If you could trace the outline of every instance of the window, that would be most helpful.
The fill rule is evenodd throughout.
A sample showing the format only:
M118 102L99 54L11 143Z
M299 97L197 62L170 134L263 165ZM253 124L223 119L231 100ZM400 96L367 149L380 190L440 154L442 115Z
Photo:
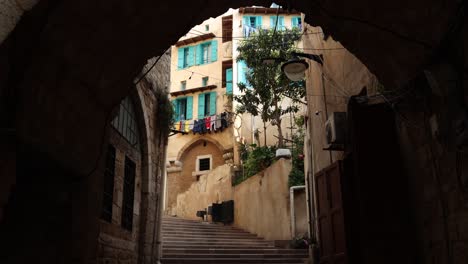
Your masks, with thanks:
M202 44L202 64L206 64L206 63L210 62L211 43L205 43L207 44Z
M285 29L284 20L284 16L278 16L278 23L277 21L277 17L275 16L271 16L270 19L270 26L271 28L275 28L276 25L277 30L283 30Z
M189 67L194 65L195 47L193 46L189 46L191 47L183 47L178 49L178 69L181 69Z
M244 23L243 29L244 37L247 37L251 35L252 33L257 31L257 30L262 28L262 16L244 16L243 19L243 25Z
M210 170L210 158L202 158L204 159L199 159L199 170L201 171L205 171Z
M179 98L172 101L173 105L174 112L174 116L173 117L175 121L185 120L189 120L192 119L193 98L192 96L188 96L188 97Z
M216 92L211 92L207 93L199 94L198 99L198 119L201 119L207 116L215 115L216 113Z
M115 165L115 158L116 152L115 148L110 144L108 147L105 166L104 177L103 206L102 204L101 218L109 223L112 222L112 217L113 197L114 187Z
M209 31L209 25L205 25L205 31Z
M231 60L227 60L229 61L223 61L222 64L222 87L226 87L227 85L227 78L226 73L227 69L232 68L233 61ZM232 76L231 78L231 85L232 83Z
M206 42L200 44L196 46L196 59L197 65L205 64L216 61L217 59L217 40L214 40Z
M200 155L202 156L197 156L196 163L196 171L198 172L207 171L211 170L212 156L213 155Z
M211 98L210 94L205 94L204 101L205 99L204 106L205 106L204 109L204 114L205 116L209 116L210 114L210 96Z
M185 90L186 88L186 81L181 81L180 91L181 90Z
M300 16L296 16L291 18L292 28L297 28L301 30L302 28L302 21Z
M121 226L125 229L131 231L133 226L133 213L134 205L135 179L136 167L135 163L126 156L125 159L125 164L124 181L123 192L122 213Z
M208 86L208 77L203 77L202 80L202 86L205 87L203 86Z
M188 59L189 61L189 50L188 48L184 48L183 51L183 65L184 69L186 66L187 68L189 64Z
M134 147L138 149L139 147L139 135L137 121L133 103L128 96L120 103L119 110L117 115L112 122L112 126Z

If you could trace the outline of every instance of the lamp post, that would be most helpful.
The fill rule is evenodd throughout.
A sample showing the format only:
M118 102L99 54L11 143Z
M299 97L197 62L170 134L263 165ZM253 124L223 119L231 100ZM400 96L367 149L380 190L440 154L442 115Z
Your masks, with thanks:
M310 143L309 145L310 151L308 159L310 166L310 175L307 171L305 177L307 204L308 226L310 238L314 237L317 244L318 238L316 232L316 223L314 197L315 190L314 175L315 171L313 141L313 132L312 121L309 125L309 135ZM282 64L281 69L291 81L297 81L302 80L305 76L305 71L309 68L309 64L303 59L298 58L301 57L306 58L316 62L323 66L323 55L310 54L293 52L291 55L294 57ZM309 244L309 253L311 263L314 263L315 254L313 248Z

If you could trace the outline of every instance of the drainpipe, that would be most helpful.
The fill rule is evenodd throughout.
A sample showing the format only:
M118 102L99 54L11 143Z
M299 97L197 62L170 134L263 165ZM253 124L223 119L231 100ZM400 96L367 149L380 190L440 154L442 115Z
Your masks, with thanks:
M290 187L290 210L291 226L291 230L292 238L296 237L295 236L296 228L295 220L296 220L295 214L294 199L294 191L297 190L305 189L306 186L304 185L300 185L302 186L296 186Z

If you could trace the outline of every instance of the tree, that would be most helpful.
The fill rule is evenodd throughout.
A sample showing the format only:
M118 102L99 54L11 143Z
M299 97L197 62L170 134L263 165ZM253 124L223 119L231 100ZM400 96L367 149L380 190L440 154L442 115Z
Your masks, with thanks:
M278 147L284 147L283 133L281 126L281 116L287 113L293 112L297 112L299 109L297 105L305 95L305 86L303 81L297 82L291 82L284 74L281 70L281 65L277 63L270 65L263 63L263 59L268 58L278 58L285 59L291 57L291 52L295 51L295 43L300 40L301 35L298 29L271 30L260 30L241 42L238 48L239 54L237 61L244 61L248 68L246 75L246 79L247 83L237 83L242 94L237 95L233 98L241 105L235 110L239 113L249 113L255 116L260 116L264 124L264 129L267 122L271 121L278 129ZM281 102L286 96L292 100L292 104L286 107L281 107ZM266 143L266 133L264 132L265 145Z

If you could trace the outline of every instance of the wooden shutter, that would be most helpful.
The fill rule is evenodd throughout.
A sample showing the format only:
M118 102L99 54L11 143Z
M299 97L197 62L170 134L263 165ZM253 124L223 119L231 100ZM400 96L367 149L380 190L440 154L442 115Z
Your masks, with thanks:
M204 112L205 108L205 94L199 94L198 99L198 119L200 119L204 118L205 114Z
M188 47L188 66L192 66L195 65L195 46L192 46Z
M211 43L211 62L215 62L217 60L218 52L218 41L216 40L212 40Z
M180 69L184 68L183 61L184 63L184 48L179 48L178 51L178 69Z
M231 14L230 16L226 16L222 17L222 40L223 44L225 42L232 41L233 23L233 17Z
M228 94L232 94L233 92L233 83L232 68L228 68L230 69L226 69L226 93Z
M284 20L284 16L279 16L279 19L277 29L279 30L283 30L285 29Z
M193 97L191 96L189 96L185 99L187 99L186 108L186 120L189 120L193 118Z
M173 118L175 121L179 121L179 109L178 105L179 107L178 100L176 99L172 101L173 109L174 110L173 114Z
M257 29L261 29L262 27L262 16L256 16L256 21L255 26Z
M209 115L215 115L216 113L216 107L217 93L215 92L210 92L209 97L210 95L210 102Z
M196 61L195 61L197 65L198 65L202 64L203 58L203 52L202 45L200 44L196 46Z

